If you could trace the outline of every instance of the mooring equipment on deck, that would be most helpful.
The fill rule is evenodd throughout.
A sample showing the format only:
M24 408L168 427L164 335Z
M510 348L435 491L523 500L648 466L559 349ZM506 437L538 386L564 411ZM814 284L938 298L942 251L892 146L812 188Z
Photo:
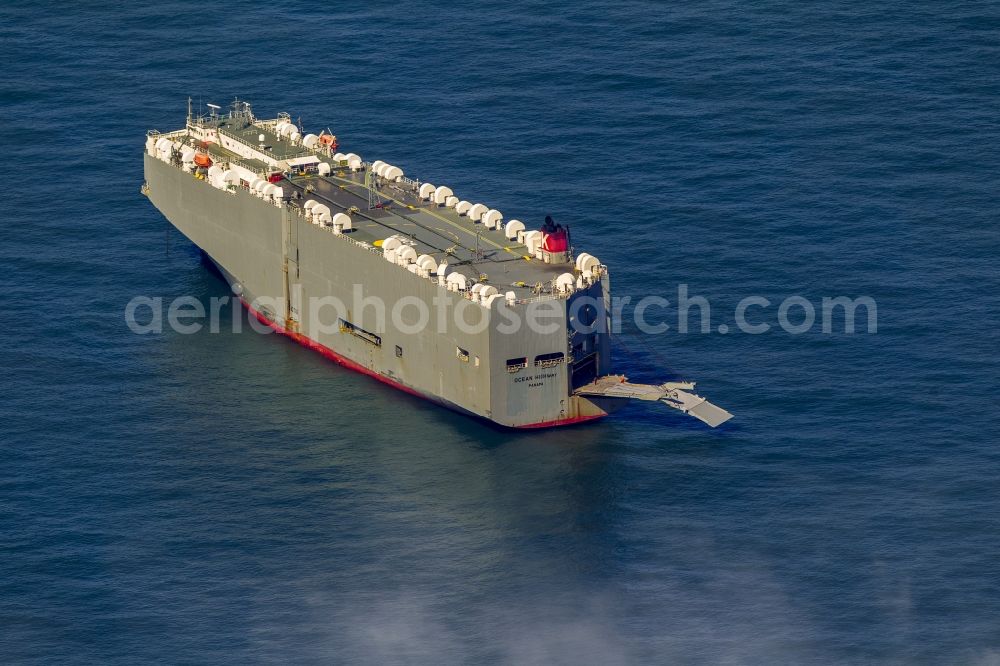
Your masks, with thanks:
M585 396L659 401L696 418L714 428L731 419L733 415L702 397L688 391L694 390L695 382L668 382L656 385L630 383L624 375L609 375L599 377L592 382L578 388L574 394Z

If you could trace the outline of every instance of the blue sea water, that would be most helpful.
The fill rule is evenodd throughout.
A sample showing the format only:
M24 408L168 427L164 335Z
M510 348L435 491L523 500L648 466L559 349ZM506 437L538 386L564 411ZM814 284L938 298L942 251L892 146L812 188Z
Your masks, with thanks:
M363 3L1 3L0 136L7 178L0 199L0 365L0 454L0 663L855 663L1000 664L1000 420L998 416L1000 5L989 1L680 3L626 2L426 3L404 6ZM784 297L872 296L878 307L878 333L787 332L625 335L615 355L633 379L685 376L737 418L715 432L668 410L637 405L594 425L526 434L504 432L390 390L272 334L221 333L133 335L122 313L133 296L225 296L227 287L140 193L144 132L177 128L189 97L224 104L237 94L267 118L287 109L309 129L333 128L347 147L531 221L549 212L572 225L575 241L610 265L615 294L675 298L678 283L711 300L713 324L730 322L739 299L760 294L776 305L757 314L768 322Z

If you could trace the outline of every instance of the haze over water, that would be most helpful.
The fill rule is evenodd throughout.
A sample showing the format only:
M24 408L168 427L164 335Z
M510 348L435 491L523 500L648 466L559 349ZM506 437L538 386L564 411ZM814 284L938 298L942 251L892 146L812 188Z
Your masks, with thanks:
M159 2L148 9L121 3L4 3L0 10L0 133L8 177L1 200L0 419L0 659L5 663L824 663L1000 664L998 333L1000 8L993 2L710 3L417 4L416 6ZM503 432L384 387L272 334L233 333L225 310L222 333L133 335L122 314L133 296L224 296L228 287L140 193L144 131L180 127L189 94L198 103L248 98L261 118L288 111L312 132L330 126L346 148L538 225L546 212L572 227L574 243L609 264L616 295L675 297L679 282L712 302L712 326L730 324L730 332L624 336L615 358L634 381L696 378L699 391L737 416L716 432L665 408L635 405L595 425L533 433ZM775 325L776 304L796 293L806 298L871 296L878 304L878 333L789 335ZM751 294L770 298L770 333L750 336L732 327L735 305Z

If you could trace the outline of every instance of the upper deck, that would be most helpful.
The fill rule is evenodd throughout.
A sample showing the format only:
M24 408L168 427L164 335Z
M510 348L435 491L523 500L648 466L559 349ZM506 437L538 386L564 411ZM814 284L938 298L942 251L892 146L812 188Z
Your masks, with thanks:
M169 135L208 154L213 163L227 168L238 167L243 176L239 186L248 187L251 174L264 179L281 172L282 204L306 217L306 204L310 199L326 205L332 213L347 213L353 222L349 238L375 249L391 236L412 247L417 255L429 255L438 265L446 261L449 271L463 273L470 284L485 283L519 300L547 295L564 296L606 269L593 258L586 267L585 279L575 263L572 248L563 256L541 251L541 232L505 230L506 222L499 213L484 205L470 211L471 202L461 202L447 187L448 198L425 196L433 186L403 175L398 168L386 177L376 175L376 166L385 163L362 161L358 155L335 152L336 143L319 141L317 135L302 135L285 113L272 121L253 118L248 106L240 102L228 116L189 117L185 130ZM492 214L488 225L468 215L487 210Z

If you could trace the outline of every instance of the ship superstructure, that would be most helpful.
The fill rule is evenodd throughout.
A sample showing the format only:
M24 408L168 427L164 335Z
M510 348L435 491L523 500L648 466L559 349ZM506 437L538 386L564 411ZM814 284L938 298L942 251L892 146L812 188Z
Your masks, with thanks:
M248 102L236 100L226 114L213 104L208 114L193 115L190 106L184 128L164 134L151 129L146 138L144 191L156 207L210 258L259 320L338 362L405 391L508 427L542 427L569 424L603 417L629 398L660 401L716 426L732 415L691 393L692 384L637 385L614 373L611 366L610 271L595 255L574 249L569 229L547 220L536 229L483 203L461 199L451 188L408 177L399 166L343 151L331 130L308 134L286 114L267 120L256 119Z

